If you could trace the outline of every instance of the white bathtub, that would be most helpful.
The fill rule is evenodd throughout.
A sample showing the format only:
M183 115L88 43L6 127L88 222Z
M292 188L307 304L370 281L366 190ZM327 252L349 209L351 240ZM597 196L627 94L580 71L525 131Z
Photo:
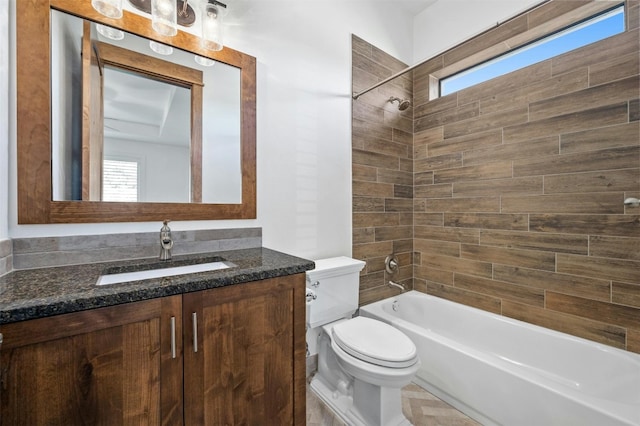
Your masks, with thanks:
M487 425L539 426L543 425L588 426L640 425L640 356L583 339L504 317L411 290L399 296L364 306L360 310L360 314L387 322L400 329L412 339L417 347L423 365L417 375L416 383L481 423Z

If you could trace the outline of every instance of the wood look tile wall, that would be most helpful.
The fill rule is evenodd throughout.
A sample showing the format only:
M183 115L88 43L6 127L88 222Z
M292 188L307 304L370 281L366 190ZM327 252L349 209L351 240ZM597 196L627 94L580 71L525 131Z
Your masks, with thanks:
M370 98L354 101L354 256L379 266L384 252L395 244L377 239L377 234L398 236L404 247L413 247L414 253L403 265L414 261L413 275L403 275L420 291L627 350L640 353L640 209L623 206L626 197L640 197L640 33L640 1L626 1L627 32L450 95L429 100L434 79L479 52L490 50L495 43L509 44L540 32L538 26L579 16L607 2L581 1L553 1L424 63L413 71L413 147L407 142L408 156L414 163L411 171L400 157L370 149L383 127L392 136L392 121L361 118L360 109L370 110L396 87L389 83ZM413 172L413 214L388 211L388 201L399 193L380 180L379 170L386 169ZM361 304L382 298L391 292L381 287L381 269L371 269L361 281ZM367 45L361 39L354 43L354 91L380 80L355 60L355 44ZM412 232L411 244L404 241ZM396 185L407 186L406 179ZM394 232L385 227L399 227Z
M412 75L409 73L360 97L353 105L352 121L353 205L353 257L367 261L366 266L361 275L360 290L360 305L397 294L398 290L386 284L390 279L403 284L409 289L413 288L413 198L414 186L413 163L413 113L411 108L401 112L396 101L393 105L387 101L392 97L413 99ZM354 93L360 91L394 74L408 66L357 37L352 36L353 60L352 76ZM393 253L397 255L401 266L400 271L392 276L385 271L384 258Z

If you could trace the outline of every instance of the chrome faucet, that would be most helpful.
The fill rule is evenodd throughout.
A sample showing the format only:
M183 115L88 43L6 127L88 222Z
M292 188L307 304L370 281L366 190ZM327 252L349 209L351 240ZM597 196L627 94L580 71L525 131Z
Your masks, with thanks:
M168 225L169 220L165 220L162 227L160 231L160 237L161 251L158 259L165 261L171 259L171 250L173 246L173 241L171 237L171 231Z
M401 293L405 292L406 290L405 286L402 284L397 283L393 281L388 281L388 285L392 287L396 287L396 288L400 289Z

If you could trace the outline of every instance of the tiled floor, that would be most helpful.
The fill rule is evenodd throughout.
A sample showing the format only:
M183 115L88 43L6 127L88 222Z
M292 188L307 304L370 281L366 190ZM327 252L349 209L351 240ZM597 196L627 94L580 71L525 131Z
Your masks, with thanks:
M476 426L480 424L465 415L413 383L403 388L402 393L402 397L403 411L406 417L416 426ZM307 386L307 426L344 426L344 424Z

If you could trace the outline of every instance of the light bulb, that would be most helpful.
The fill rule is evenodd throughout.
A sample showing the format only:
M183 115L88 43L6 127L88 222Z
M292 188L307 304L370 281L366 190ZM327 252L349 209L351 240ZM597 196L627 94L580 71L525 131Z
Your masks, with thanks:
M122 0L92 0L91 4L96 11L107 17L115 19L120 19L123 14Z
M223 29L222 27L224 14L219 5L206 2L204 9L202 21L202 37L201 44L203 48L214 51L220 51L223 47Z
M152 0L151 3L152 25L153 29L160 34L166 36L175 36L177 33L177 3L173 0Z

